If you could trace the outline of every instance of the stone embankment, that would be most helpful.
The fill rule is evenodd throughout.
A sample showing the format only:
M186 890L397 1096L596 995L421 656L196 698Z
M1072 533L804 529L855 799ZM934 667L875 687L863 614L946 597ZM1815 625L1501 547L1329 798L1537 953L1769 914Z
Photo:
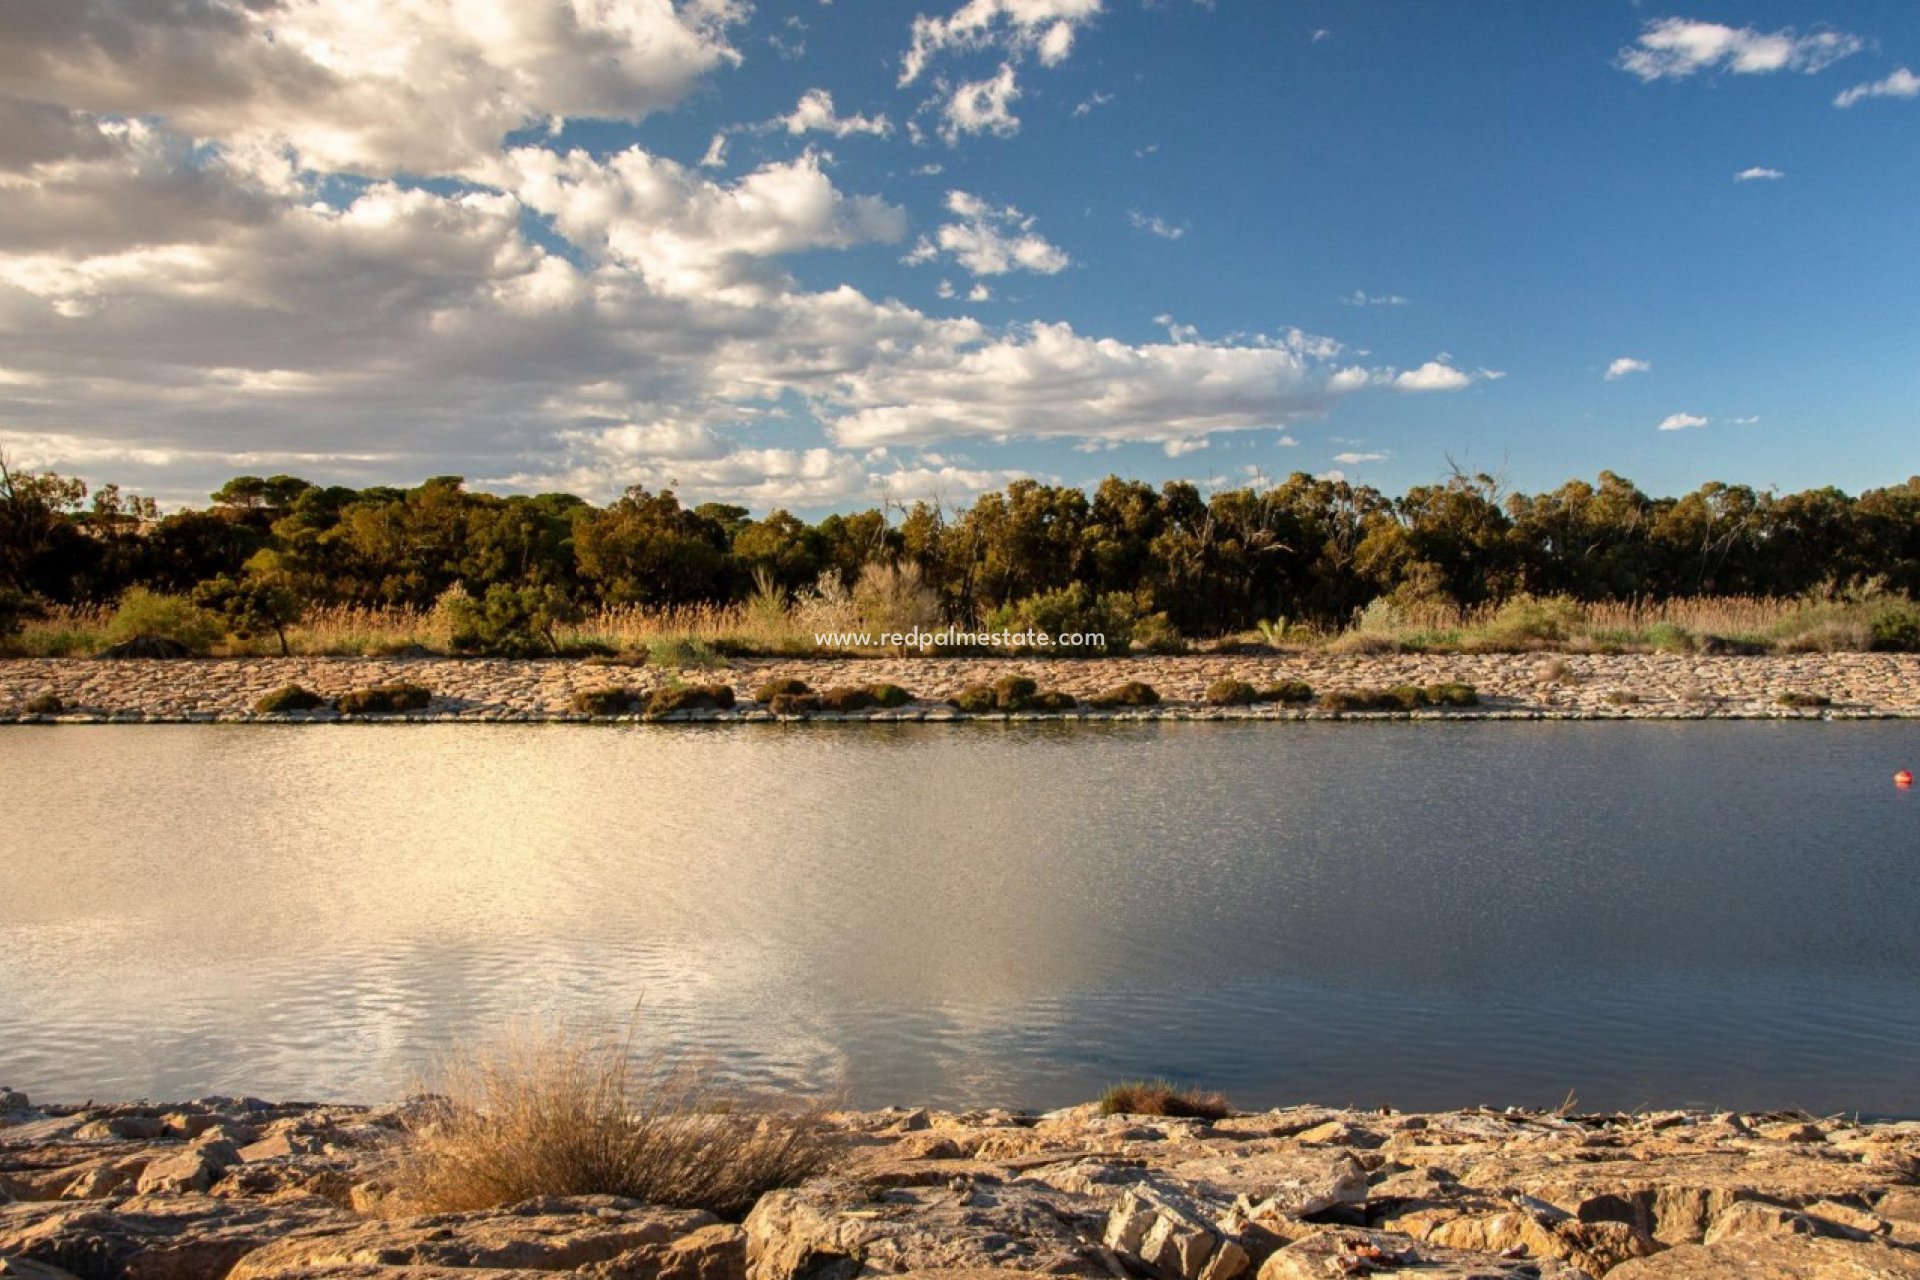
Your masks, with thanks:
M750 695L769 679L792 676L818 689L891 681L916 694L916 702L902 708L812 716L817 719L948 720L973 718L944 704L965 686L1019 673L1082 699L1135 679L1155 687L1162 706L1118 711L1021 712L1015 718L1308 718L1332 715L1315 707L1207 707L1203 691L1216 680L1237 679L1261 686L1298 679L1320 692L1461 681L1478 688L1481 708L1414 713L1445 718L1844 718L1920 716L1920 655L1832 654L1756 657L1516 654L1335 656L1272 654L1079 660L956 659L952 658L741 660L713 671L614 666L585 661L306 658L155 661L0 660L0 720L45 720L79 723L337 719L332 710L263 717L252 710L263 694L292 683L329 698L349 690L401 680L423 685L435 695L428 709L393 718L434 721L562 721L587 719L571 709L577 691L620 684L645 692L679 682L729 684L740 702L733 711L678 712L674 718L745 721L775 718ZM45 694L59 699L60 713L36 716L28 705ZM1783 706L1782 695L1828 702L1824 706Z
M1023 1272L1107 1280L1288 1280L1378 1274L1441 1280L1887 1280L1920 1278L1920 1124L1684 1111L1597 1116L1478 1110L1423 1115L1297 1107L1207 1121L1099 1114L1091 1105L1051 1113L883 1111L828 1116L844 1146L832 1173L762 1197L742 1222L606 1196L551 1197L479 1212L408 1217L390 1211L388 1175L405 1146L408 1111L211 1098L187 1104L31 1108L23 1096L0 1091L0 1276L61 1280L536 1280L559 1273L609 1280L847 1280L892 1274L1002 1280Z

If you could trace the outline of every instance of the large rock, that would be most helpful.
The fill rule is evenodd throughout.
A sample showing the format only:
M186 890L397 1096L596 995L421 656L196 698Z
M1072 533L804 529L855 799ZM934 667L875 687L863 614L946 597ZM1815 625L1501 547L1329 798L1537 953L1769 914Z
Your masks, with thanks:
M1920 1253L1875 1241L1847 1241L1805 1236L1773 1237L1740 1236L1710 1245L1685 1244L1647 1258L1627 1262L1606 1275L1606 1280L1914 1280L1920 1276Z
M229 1280L256 1280L294 1270L373 1264L562 1271L606 1261L639 1247L663 1245L718 1221L705 1211L660 1208L614 1197L540 1198L502 1209L377 1221L339 1221L294 1234L250 1253L232 1270Z
M1471 1252L1560 1259L1597 1277L1624 1261L1656 1252L1660 1245L1621 1221L1584 1222L1555 1206L1523 1197L1505 1202L1467 1194L1458 1199L1403 1203L1369 1215L1369 1223L1426 1242Z
M1195 1199L1168 1188L1142 1183L1128 1189L1109 1215L1103 1241L1107 1247L1136 1260L1164 1280L1232 1280L1249 1270L1250 1258L1244 1247L1207 1218L1205 1208Z
M1258 1280L1326 1280L1330 1277L1381 1273L1427 1280L1591 1280L1586 1273L1557 1260L1513 1259L1419 1242L1407 1236L1389 1232L1328 1229L1291 1244L1270 1256L1258 1274Z
M136 1189L142 1195L165 1193L205 1193L231 1167L241 1161L238 1150L230 1141L217 1140L199 1143L153 1160L145 1166L139 1176Z
M44 1264L25 1259L0 1258L0 1280L77 1280L70 1272Z
M90 1202L29 1202L0 1206L0 1256L23 1258L59 1267L84 1280L205 1280L226 1275L236 1262L272 1240L333 1217L333 1210L311 1204L263 1206L198 1197L161 1196Z
M1352 1155L1338 1150L1307 1149L1276 1142L1258 1142L1238 1145L1169 1163L1160 1169L1165 1176L1190 1187L1194 1193L1228 1204L1240 1198L1267 1205L1275 1211L1302 1218L1367 1199L1368 1175Z
M945 1187L904 1187L875 1192L847 1179L827 1179L764 1195L745 1221L749 1280L844 1280L861 1274L893 1274L936 1269L997 1269L1108 1277L1098 1241L1104 1224L1102 1207L1083 1198L1026 1185L958 1178Z

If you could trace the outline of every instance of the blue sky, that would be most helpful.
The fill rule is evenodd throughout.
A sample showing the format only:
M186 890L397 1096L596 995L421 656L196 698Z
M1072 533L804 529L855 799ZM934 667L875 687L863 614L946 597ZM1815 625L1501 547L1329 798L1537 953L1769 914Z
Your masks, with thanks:
M808 513L932 495L954 503L1020 474L1086 485L1109 473L1225 484L1331 470L1393 491L1443 475L1450 459L1534 489L1610 467L1661 493L1716 479L1779 487L1874 487L1920 472L1920 242L1920 12L1907 0L1822 6L1159 0L844 0L759 6L619 0L591 31L567 0L538 0L496 26L416 0L359 13L289 0L261 17L215 0L156 18L138 4L33 2L25 40L0 59L0 109L23 121L0 199L0 440L11 456L188 500L232 470L284 470L357 484L456 471L497 490L568 487L603 499L631 482Z

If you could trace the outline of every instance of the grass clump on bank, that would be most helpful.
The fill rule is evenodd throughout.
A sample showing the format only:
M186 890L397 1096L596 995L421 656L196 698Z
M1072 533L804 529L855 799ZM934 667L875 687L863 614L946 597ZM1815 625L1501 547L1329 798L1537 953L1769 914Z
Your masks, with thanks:
M425 710L431 701L432 693L423 686L407 682L398 682L348 691L334 700L334 708L344 715L389 714Z
M1410 712L1429 707L1466 708L1480 706L1480 698L1474 686L1457 682L1447 682L1424 687L1407 684L1382 688L1364 688L1330 691L1320 696L1319 702L1324 709L1341 712Z
M771 703L777 698L785 696L803 696L811 693L810 686L800 679L789 677L769 680L759 686L753 693L754 700L764 703Z
M1099 1113L1103 1115L1140 1115L1200 1119L1214 1122L1234 1114L1224 1095L1190 1088L1183 1089L1165 1080L1143 1080L1118 1083L1107 1088L1099 1101Z
M1088 700L1090 706L1101 709L1109 709L1131 707L1148 707L1158 705L1160 701L1159 693L1150 685L1140 681L1129 681L1094 696Z
M1830 707L1833 702L1832 698L1824 694L1802 691L1790 690L1780 693L1776 698L1776 703L1783 707L1793 709L1809 709Z
M57 695L51 692L43 692L28 699L24 705L24 712L33 715L58 715L66 709L64 701Z
M255 703L254 709L257 714L281 714L310 711L326 706L326 700L319 695L294 682L267 693Z
M832 1167L840 1148L814 1108L762 1106L712 1090L696 1073L667 1070L659 1063L636 1069L628 1044L563 1028L521 1030L495 1045L456 1053L428 1083L428 1111L411 1129L388 1205L403 1214L466 1212L550 1196L612 1195L672 1208L702 1209L736 1222L768 1191L793 1186Z
M1211 706L1249 706L1258 700L1258 693L1254 686L1247 682L1235 679L1221 679L1210 684L1204 692L1204 701Z
M644 696L631 686L611 685L586 688L576 691L571 698L571 707L575 712L592 716L607 717L631 714L639 710Z
M683 711L702 710L726 710L734 707L735 699L731 686L724 684L674 686L660 689L653 693L647 703L646 715L656 718Z
M1258 690L1256 700L1263 703L1277 703L1285 705L1303 705L1313 702L1316 693L1311 685L1305 682L1296 680L1280 682Z
M965 687L950 702L955 708L974 714L1028 711L1064 711L1073 709L1079 704L1072 695L1056 690L1041 691L1036 681L1025 676L1007 675L990 685L976 684Z

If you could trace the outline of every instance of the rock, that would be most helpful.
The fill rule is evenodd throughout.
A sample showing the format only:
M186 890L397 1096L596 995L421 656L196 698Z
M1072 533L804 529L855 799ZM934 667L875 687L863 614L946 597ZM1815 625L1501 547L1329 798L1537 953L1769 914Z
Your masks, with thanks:
M1136 1259L1165 1280L1232 1280L1250 1268L1247 1250L1208 1220L1201 1204L1181 1193L1149 1184L1139 1184L1128 1189L1109 1215L1104 1236L1105 1247Z
M1498 1256L1521 1256L1559 1259L1598 1277L1625 1260L1650 1254L1660 1248L1651 1238L1618 1221L1584 1222L1553 1206L1521 1196L1513 1203L1474 1198L1402 1207L1369 1220L1371 1224L1435 1245Z
M74 1137L84 1140L116 1139L150 1141L162 1137L166 1131L166 1123L158 1117L139 1115L119 1115L89 1122L75 1132Z
M1920 1253L1875 1241L1841 1241L1808 1236L1765 1238L1748 1236L1725 1240L1712 1245L1684 1244L1647 1258L1627 1262L1608 1274L1605 1280L1913 1280L1920 1275Z
M832 1177L763 1196L746 1220L748 1280L842 1280L866 1272L888 1274L940 1269L1003 1269L1108 1278L1096 1241L1102 1225L1101 1207L1086 1200L1017 1183L1003 1185L961 1178L942 1188L896 1188L874 1195L859 1183Z
M746 1234L742 1227L730 1224L718 1224L701 1228L662 1245L648 1245L628 1251L615 1258L580 1269L577 1274L595 1280L746 1280Z
M183 659L191 656L190 650L181 642L165 637L140 635L104 648L94 655L96 659L109 660L144 659Z
M29 1111L32 1105L27 1094L12 1089L0 1088L0 1116L13 1115Z
M0 1257L24 1258L65 1269L81 1280L203 1280L226 1275L235 1262L273 1239L320 1222L334 1211L309 1205L248 1205L197 1197L142 1197L106 1202L30 1202L0 1207Z
M1294 1139L1301 1144L1351 1147L1363 1149L1379 1148L1386 1140L1384 1136L1367 1129L1356 1127L1340 1120L1332 1120L1296 1134Z
M76 1280L72 1273L55 1267L25 1259L0 1258L0 1280Z
M1273 1254L1258 1272L1258 1280L1326 1280L1331 1276L1371 1275L1375 1271L1430 1280L1590 1280L1585 1273L1556 1260L1510 1259L1414 1241L1410 1237L1389 1232L1330 1229L1296 1242Z
M1858 1240L1870 1239L1877 1233L1870 1227L1864 1229L1834 1219L1766 1202L1748 1200L1738 1202L1721 1212L1708 1227L1701 1243L1711 1245L1726 1241L1763 1237L1812 1236ZM1835 1205L1834 1211L1851 1216L1858 1213Z
M240 1162L238 1150L228 1141L213 1141L199 1144L154 1160L138 1175L137 1192L142 1195L165 1193L204 1193L232 1166Z
M1195 1194L1210 1197L1224 1204L1243 1197L1272 1211L1300 1218L1322 1213L1341 1205L1356 1204L1368 1197L1367 1175L1361 1164L1348 1154L1266 1142L1244 1144L1198 1157L1182 1159L1163 1167L1164 1175L1189 1186Z
M468 1268L404 1265L351 1264L338 1266L296 1267L263 1273L256 1280L552 1280L554 1273L550 1271L521 1269Z
M508 1208L377 1221L338 1221L288 1236L249 1255L232 1270L229 1280L252 1280L297 1268L335 1267L375 1263L556 1271L606 1261L637 1247L665 1244L717 1221L705 1211L658 1208L615 1197L538 1198Z

